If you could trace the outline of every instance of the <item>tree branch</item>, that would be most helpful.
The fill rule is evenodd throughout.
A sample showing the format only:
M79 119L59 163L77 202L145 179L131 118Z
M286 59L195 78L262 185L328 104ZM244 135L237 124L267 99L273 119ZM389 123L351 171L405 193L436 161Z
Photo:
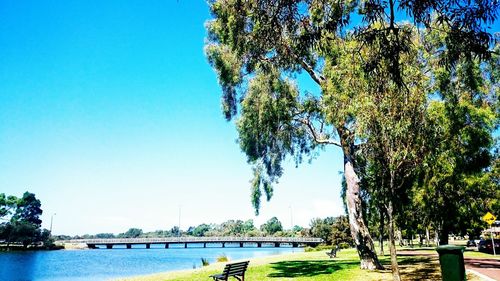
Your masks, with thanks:
M309 133L313 138L316 143L321 144L328 144L335 145L339 147L342 147L341 144L333 140L329 139L318 138L318 132L317 134L316 130L311 122L307 119L299 119L299 122L305 125L308 129Z
M323 78L322 76L317 74L312 67L303 60L295 56L294 56L299 62L304 70L308 73L315 82L319 85L321 85L324 80L324 76Z
M316 72L313 67L303 60L303 59L296 55L290 47L284 44L284 46L288 52L301 66L310 76L317 84L321 86L322 82L326 79L322 76L317 73Z

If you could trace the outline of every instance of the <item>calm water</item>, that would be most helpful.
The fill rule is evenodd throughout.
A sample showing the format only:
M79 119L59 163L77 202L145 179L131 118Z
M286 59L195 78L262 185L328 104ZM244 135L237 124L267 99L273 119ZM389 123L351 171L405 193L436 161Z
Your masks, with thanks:
M244 259L291 252L304 251L299 248L189 248L174 248L166 249L153 245L151 249L145 249L145 245L136 245L136 249L121 249L71 250L24 252L18 252L12 253L0 252L0 281L30 281L34 280L69 281L107 280L120 277L148 274L183 269L190 269L194 267L201 267L201 258L207 258L212 264L220 254L226 254L230 260Z

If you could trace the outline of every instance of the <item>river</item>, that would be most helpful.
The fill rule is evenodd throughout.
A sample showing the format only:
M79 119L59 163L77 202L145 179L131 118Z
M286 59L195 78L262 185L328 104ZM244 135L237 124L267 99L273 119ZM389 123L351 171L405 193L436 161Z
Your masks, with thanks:
M303 251L303 249L282 247L244 248L173 248L166 249L158 245L152 245L150 249L145 249L145 245L135 245L133 249L110 249L42 251L14 252L0 252L0 281L72 281L109 280L114 278L148 274L201 267L201 258L205 258L211 263L215 262L216 258L224 254L231 260L246 259L271 255Z

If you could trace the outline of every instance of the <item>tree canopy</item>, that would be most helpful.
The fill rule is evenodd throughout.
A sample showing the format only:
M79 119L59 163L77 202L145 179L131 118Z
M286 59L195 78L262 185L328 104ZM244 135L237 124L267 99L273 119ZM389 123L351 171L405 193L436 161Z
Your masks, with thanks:
M428 103L435 91L429 86L441 76L440 68L455 73L462 65L481 64L492 59L491 43L493 39L486 26L497 18L499 2L494 0L462 1L439 0L435 1L390 0L386 1L271 0L267 1L216 0L209 3L213 18L207 24L208 36L206 52L209 61L217 73L222 90L222 110L228 121L236 117L240 146L253 166L252 202L258 213L262 193L269 200L273 193L273 185L283 174L282 162L289 155L299 163L319 147L329 145L339 146L343 152L347 207L352 235L360 256L362 268L382 268L374 251L373 243L364 218L360 166L357 160L360 153L366 158L364 162L378 168L378 174L396 185L388 185L385 203L395 203L397 196L408 196L414 174L407 174L423 162L421 137ZM300 73L304 73L321 88L319 93L308 93L300 90L297 77ZM441 99L446 105L454 100Z
M3 193L0 194L0 217L4 222L0 223L0 240L4 240L8 247L13 243L20 243L24 248L42 242L47 246L51 246L52 242L50 238L50 232L45 229L41 230L41 221L40 216L42 213L41 204L40 200L36 198L35 194L26 191L20 199L13 195L7 196Z

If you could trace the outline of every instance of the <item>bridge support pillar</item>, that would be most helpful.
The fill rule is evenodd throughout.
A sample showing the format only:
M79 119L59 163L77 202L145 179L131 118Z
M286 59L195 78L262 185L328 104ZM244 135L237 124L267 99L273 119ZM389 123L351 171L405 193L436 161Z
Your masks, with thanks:
M106 244L106 248L108 249L112 249L113 248L113 244Z
M225 242L222 242L222 248L225 248Z
M187 248L187 245L189 244L185 243L184 244L184 248Z
M207 244L208 243L203 243L203 248L206 248Z
M244 243L242 242L239 243L240 247L241 248L242 248Z
M168 249L169 247L169 243L165 243L165 248Z
M132 245L130 244L126 244L126 248L129 249L133 248L132 247Z
M146 243L146 249L150 249L151 244L150 243Z
M274 247L280 247L280 243L274 243Z
M292 246L293 248L297 248L298 247L298 243L292 243Z
M262 247L262 243L258 242L257 245L258 248L261 248Z

